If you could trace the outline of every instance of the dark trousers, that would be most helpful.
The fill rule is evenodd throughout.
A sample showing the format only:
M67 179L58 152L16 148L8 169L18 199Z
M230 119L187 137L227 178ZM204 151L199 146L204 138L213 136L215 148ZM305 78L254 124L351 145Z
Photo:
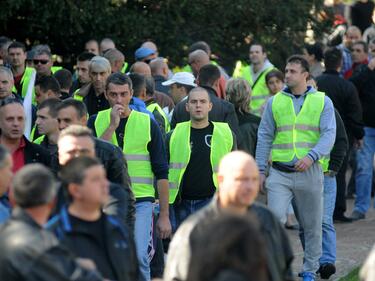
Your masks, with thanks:
M346 180L346 174L353 148L352 144L350 144L350 146L343 161L342 165L336 176L337 184L337 190L335 208L333 217L338 217L343 216L346 210L346 189L347 185Z

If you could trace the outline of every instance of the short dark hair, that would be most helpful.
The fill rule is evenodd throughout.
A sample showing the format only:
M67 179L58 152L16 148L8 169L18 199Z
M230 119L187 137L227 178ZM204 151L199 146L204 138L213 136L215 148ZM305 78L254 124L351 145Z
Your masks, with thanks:
M20 48L24 51L22 52L26 52L26 48L25 44L24 44L21 42L20 42L17 41L13 42L9 45L8 50L8 51L13 48Z
M78 156L80 157L75 157L67 162L64 166L62 166L59 172L59 177L63 182L66 185L73 183L78 184L82 184L85 178L85 174L86 170L94 166L102 165L100 161L98 159L86 156Z
M335 70L339 68L341 66L342 62L342 52L338 48L334 47L327 49L324 54L324 63L327 70Z
M213 86L214 83L220 78L221 74L219 69L217 66L210 64L208 64L204 66L199 70L198 78L199 82L199 86Z
M107 90L110 83L117 85L128 85L130 89L133 89L133 85L132 81L128 75L118 72L110 74L106 81L106 90Z
M289 64L300 64L304 71L309 72L309 65L307 61L303 56L299 55L293 55L288 58L286 63Z
M72 75L70 71L64 68L55 72L53 75L55 77L59 84L62 90L63 89L70 89L72 85Z
M35 86L39 86L42 91L45 92L49 90L50 90L54 92L56 96L60 96L61 89L59 83L55 77L51 76L39 76L36 80L35 82Z
M57 118L58 108L62 101L56 98L45 99L38 107L38 110L40 110L44 108L48 108L49 114L53 118Z
M366 42L364 41L355 41L357 42L353 43L352 47L355 45L360 45L362 46L365 53L368 53L368 46Z
M61 102L58 106L57 108L57 112L58 112L63 109L70 107L73 107L76 111L79 119L87 115L88 111L86 106L82 101L76 100L72 98L69 98L62 101Z
M197 50L202 50L208 54L211 52L210 46L204 41L196 41L198 42L194 42L189 48L189 54Z
M152 76L150 77L145 77L146 87L146 95L151 97L152 96L154 95L155 89L155 81L153 77Z
M257 41L253 41L250 46L249 49L250 50L252 46L260 46L262 50L263 53L266 53L266 49L264 45L264 44L261 43Z
M78 61L82 62L83 61L90 61L92 58L96 56L96 55L90 52L82 52L82 53L78 55L77 60Z
M304 47L309 55L314 55L316 60L320 62L323 60L323 48L321 44L319 43L316 43L312 44L305 44L305 46Z
M132 73L130 74L129 75L130 80L131 79L133 87L133 94L136 98L137 97L139 96L142 89L142 88L146 88L146 83L145 76L137 73Z
M267 85L269 81L269 80L274 77L275 77L281 81L285 82L284 81L284 73L279 70L275 69L276 70L272 70L266 74L265 78L266 82Z
M211 98L209 93L205 88L201 87L197 86L199 87L194 87L194 88L190 90L187 96L187 102L189 102L190 96L191 93L198 92L206 92L208 97L209 102L211 102Z
M13 190L15 201L21 208L30 208L47 204L51 202L55 196L57 192L58 188L54 177L51 171L46 167L41 164L34 163L36 164L30 164L25 166L20 170L16 174L13 181Z

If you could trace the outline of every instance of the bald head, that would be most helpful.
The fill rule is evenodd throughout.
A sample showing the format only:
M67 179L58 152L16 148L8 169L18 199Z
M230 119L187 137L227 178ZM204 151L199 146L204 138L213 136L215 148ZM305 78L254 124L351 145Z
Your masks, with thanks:
M224 156L220 163L218 173L218 181L219 185L218 194L219 202L221 207L241 211L245 210L253 203L257 196L259 191L259 170L253 157L246 153L241 151L235 151Z
M204 51L199 49L194 51L189 54L188 61L192 69L195 76L199 73L200 68L210 63L209 57L207 53Z
M158 52L158 51L157 47L155 43L151 41L147 41L145 42L140 46L142 47L150 49L156 52Z
M166 80L168 77L168 66L164 58L157 58L153 60L149 63L149 64L151 71L152 76L154 76L158 75L163 76Z
M151 70L149 65L144 62L136 62L131 66L130 71L131 73L135 73L140 74L146 76L151 76Z

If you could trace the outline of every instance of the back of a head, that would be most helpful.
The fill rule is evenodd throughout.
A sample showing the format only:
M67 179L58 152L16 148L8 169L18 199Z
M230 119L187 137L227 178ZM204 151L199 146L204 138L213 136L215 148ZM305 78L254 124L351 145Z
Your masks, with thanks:
M138 61L139 62L136 62L130 67L129 72L132 73L136 73L141 74L147 76L151 76L151 71L150 67L147 63Z
M249 106L251 95L251 87L250 85L245 79L241 78L232 78L227 81L226 88L225 93L226 91L226 100L227 100L233 104L236 109L237 110L242 113L247 112L249 112Z
M85 174L86 170L94 166L102 165L101 164L101 162L97 159L92 157L86 156L78 156L80 157L75 157L68 161L66 164L62 166L59 172L59 176L65 185L73 183L78 184L82 184L83 180L84 182Z
M109 50L105 52L104 57L109 60L110 63L112 64L116 62L117 61L124 61L125 59L125 58L122 52L116 49L109 49Z
M142 89L146 88L146 83L145 76L137 73L130 73L129 76L132 82L133 90L133 94L135 97L139 97L142 90Z
M199 70L198 79L200 87L201 86L207 86L212 87L216 81L220 78L221 74L219 69L217 66L210 64L208 64L204 66Z
M155 82L153 77L145 77L146 87L146 95L150 97L154 95L155 89Z
M196 41L198 42L194 42L189 48L189 53L191 53L197 50L202 50L209 55L211 54L211 50L209 45L204 41Z
M95 54L94 54L90 52L82 52L79 56L78 54L77 61L83 62L84 61L90 61L94 56L95 58Z
M267 280L267 272L266 249L264 241L258 226L258 222L255 217L248 213L244 215L237 215L223 212L220 216L211 218L203 224L198 225L192 233L190 238L195 240L191 247L191 254L194 258L190 262L187 281L198 281L215 280L226 270L237 273L235 277L241 276L247 280L252 280L263 281Z
M323 48L321 44L319 43L316 43L312 44L306 44L305 47L306 50L309 55L314 55L316 60L320 62L323 60Z
M13 180L13 191L14 197L16 204L22 208L29 208L36 207L48 204L55 198L58 188L56 182L52 173L48 168L40 164L30 164L25 166L20 170L18 171Z
M324 54L324 63L327 70L336 70L341 66L342 62L342 54L341 50L340 50L335 47L334 47L326 50Z
M61 88L57 79L53 76L40 76L36 79L35 84L35 86L39 86L39 88L44 92L48 92L46 91L51 90L58 98L60 95Z
M153 76L162 74L164 68L168 68L167 64L166 63L164 58L157 58L153 60L149 63L150 70L151 68L151 73Z
M72 75L70 71L66 69L61 69L57 71L56 71L53 76L55 77L59 84L61 89L65 89L69 90L71 88L72 84Z

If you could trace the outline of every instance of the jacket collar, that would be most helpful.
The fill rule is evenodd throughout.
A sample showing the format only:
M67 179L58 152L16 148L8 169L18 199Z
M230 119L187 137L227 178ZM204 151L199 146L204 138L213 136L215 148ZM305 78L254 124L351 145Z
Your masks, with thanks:
M42 226L39 225L25 210L19 207L15 207L12 212L11 219L24 222L25 223L33 227L40 229L42 229Z

